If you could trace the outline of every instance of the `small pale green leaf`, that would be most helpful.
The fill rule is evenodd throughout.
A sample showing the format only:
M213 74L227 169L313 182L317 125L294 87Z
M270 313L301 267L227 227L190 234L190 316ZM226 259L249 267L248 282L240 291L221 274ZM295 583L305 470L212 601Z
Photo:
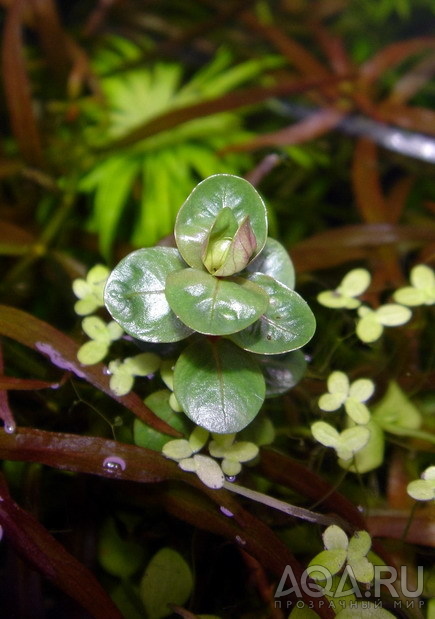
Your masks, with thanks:
M368 309L368 312L362 315L360 314L361 317L358 321L356 327L356 333L358 337L362 342L367 343L372 343L378 340L383 332L383 327L374 311Z
M368 443L370 436L370 430L365 426L358 425L347 429L340 434L339 444L336 447L337 455L344 460L350 460L353 456L356 453Z
M121 370L114 373L110 378L110 389L118 396L125 395L130 392L133 386L134 382L134 377L130 374L126 372L121 369Z
M338 549L342 549L347 550L349 543L348 536L342 528L337 525L330 525L324 532L322 536L325 547L327 550Z
M218 463L213 459L208 456L197 454L193 456L196 468L196 473L201 481L207 486L213 489L217 489L222 488L225 480L224 474Z
M340 436L337 430L331 425L325 422L321 421L316 421L311 426L311 431L315 439L323 445L327 447L334 447L339 443Z
M293 607L287 619L319 619L319 615L313 610L305 604L300 600L298 600L298 605Z
M350 297L354 297L363 293L368 287L371 281L371 275L366 269L358 268L350 271L343 279L340 285L336 290L343 295Z
M366 583L367 584L372 582L374 578L374 566L365 556L363 557L356 558L351 561L348 557L348 569L352 571L353 575L358 582Z
M370 419L370 412L365 404L352 397L347 397L345 404L345 408L346 412L353 421L358 424L367 424Z
M369 533L364 530L359 530L361 531L356 531L349 541L348 554L348 559L351 564L354 560L367 555L370 550L372 543L371 537Z
M415 288L425 290L430 290L435 288L435 271L425 264L415 265L411 271L410 278L412 284Z
M422 473L421 477L426 480L431 481L435 481L435 465L431 466L430 466Z
M185 458L179 461L178 466L183 470L187 472L195 472L196 474L196 465L195 461L193 457L188 457L190 458Z
M420 290L411 286L398 289L394 294L393 297L396 302L400 304L408 306L413 307L419 306L425 304L426 296L424 290Z
M169 398L169 404L173 410L174 411L179 413L184 411L183 410L182 407L178 401L174 393L171 393L170 397Z
M258 355L257 360L262 368L266 383L266 397L274 397L283 394L293 387L302 379L306 372L307 364L304 354L299 350L279 355Z
M236 461L241 462L245 462L249 461L253 459L258 455L259 451L258 447L254 443L246 441L237 441L232 444L225 452L225 458Z
M394 615L385 609L365 600L362 602L352 602L347 608L340 610L336 616L336 619L362 619L360 618L369 619L395 619L395 615Z
M121 261L110 274L105 290L105 300L107 308L113 317L123 328L129 334L139 339L152 342L174 342L185 338L193 332L178 319L169 306L165 295L166 279L170 273L182 269L186 266L176 249L161 247L153 247L138 250L130 254Z
M221 266L215 271L214 275L221 277L236 274L243 270L249 263L253 254L254 254L257 246L256 239L251 227L248 215L240 225L230 244L224 260Z
M102 319L96 316L89 316L84 318L82 322L82 328L85 333L92 339L96 341L105 342L110 342L111 340L110 334L108 330L107 325Z
M235 476L239 474L242 470L242 466L240 462L236 460L232 460L227 458L224 458L221 463L221 468L223 473L228 476Z
M192 456L193 452L188 440L184 439L176 439L168 441L163 447L162 450L163 455L170 459L178 461Z
M146 611L148 619L160 619L172 613L171 605L183 606L190 597L193 586L193 578L190 568L184 558L176 550L166 547L158 551L151 559L140 582L140 595Z
M182 352L176 364L174 374L174 385L175 393L187 416L198 425L216 433L227 433L238 432L255 418L264 400L265 394L265 383L261 371L253 358L225 339L209 340L206 339L193 343Z
M123 363L124 369L131 374L135 376L146 376L154 373L159 369L160 363L160 359L158 355L150 352L145 352L125 359Z
M327 393L320 396L318 401L318 405L320 409L326 412L329 412L337 410L344 403L346 399L346 393Z
M117 528L114 518L110 517L103 523L99 534L98 547L98 558L100 563L104 570L113 576L124 579L131 577L140 567L144 559L144 548L137 543L123 538Z
M334 371L328 376L327 383L328 391L332 394L343 394L347 397L349 390L349 380L347 376L344 372L338 371Z
M271 277L291 289L294 289L295 283L295 273L293 264L287 250L275 239L268 237L265 246L259 255L248 265L247 270L250 273L260 272Z
M377 318L383 326L397 326L402 325L409 321L412 315L411 309L398 304L385 304L377 309L376 312Z
M316 324L314 316L307 303L294 291L288 288L271 277L260 273L249 274L249 281L254 283L263 289L269 298L269 304L264 314L249 327L230 336L230 339L243 349L260 354L279 354L295 350L306 344L314 335Z
M147 406L159 417L181 433L187 435L191 427L191 423L185 415L181 415L174 412L169 403L170 391L163 389L150 394L144 401ZM163 433L157 431L137 418L135 418L133 426L133 433L134 443L139 446L160 451L165 443L169 441L170 437Z
M395 427L411 429L419 429L422 422L422 416L420 412L395 381L391 381L385 394L381 401L373 407L372 414L373 419L382 427L393 433Z
M202 254L211 228L220 211L227 207L232 210L239 225L248 215L257 246L252 259L261 251L264 246L267 236L267 213L263 200L253 186L247 181L239 177L228 174L217 174L209 177L197 185L179 210L175 225L175 235L178 248L185 261L192 267L199 269L203 268Z
M325 550L316 555L310 562L307 568L307 574L315 580L325 580L325 574L323 570L316 570L316 566L321 566L332 575L333 575L339 572L343 566L346 560L347 553L346 549L338 548L337 549Z
M243 329L254 322L265 312L269 302L267 295L262 288L246 280L240 280L240 284L235 282L216 278L206 272L195 269L184 269L168 275L166 287L166 297L171 308L181 321L193 329L201 333L213 335L224 335L234 333Z
M160 370L160 375L163 381L168 388L173 392L173 373L175 364L175 360L171 359L165 359L161 361Z
M365 402L370 399L374 392L375 386L372 380L364 378L358 379L351 384L349 391L349 396L361 402Z
M317 301L322 305L329 308L334 309L338 309L342 308L349 309L355 309L359 307L361 303L360 301L351 297L344 296L339 293L335 290L327 290L323 291L317 295Z
M418 480L415 480L409 483L407 487L407 492L410 496L416 500L423 501L429 501L435 499L435 480L431 479L422 479Z
M92 340L83 344L79 349L77 353L77 357L80 363L84 365L92 365L98 363L104 359L107 354L109 350L109 344L104 341L98 341Z
M189 443L194 454L195 453L201 450L207 442L209 437L209 431L199 426L197 426L189 436Z
M349 460L339 460L339 465L345 469L355 473L363 474L377 468L382 465L384 458L385 440L384 433L376 421L370 420L366 426L370 433L370 437L366 445L356 453L354 455L352 463L349 465Z

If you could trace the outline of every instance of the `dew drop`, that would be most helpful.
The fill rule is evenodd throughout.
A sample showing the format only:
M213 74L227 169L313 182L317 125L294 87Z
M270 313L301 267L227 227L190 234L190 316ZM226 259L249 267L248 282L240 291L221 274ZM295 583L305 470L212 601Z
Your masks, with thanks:
M2 539L3 535L3 529L1 525L0 526L0 540Z
M226 481L227 481L231 483L236 481L236 476L234 475L232 476L227 476L225 477Z
M246 545L246 540L245 540L241 537L238 534L235 538L236 542L243 546Z
M103 374L107 375L111 375L111 373L108 367L105 366L103 369Z
M5 424L4 427L5 432L9 434L13 434L16 430L16 425L13 423L8 423L10 424Z
M108 472L114 474L118 473L126 469L126 463L122 458L115 456L108 456L103 462L103 468Z
M233 517L235 515L232 512L223 506L220 506L220 511L225 515L229 517Z

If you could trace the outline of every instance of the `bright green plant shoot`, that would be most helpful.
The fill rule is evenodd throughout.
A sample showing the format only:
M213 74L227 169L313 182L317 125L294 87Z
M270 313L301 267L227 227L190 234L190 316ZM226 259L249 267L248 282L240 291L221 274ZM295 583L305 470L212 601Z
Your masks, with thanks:
M109 275L105 290L105 303L112 316L127 333L140 340L157 343L177 342L190 336L190 341L177 360L174 371L174 393L183 410L196 424L216 433L234 433L244 428L258 413L266 395L265 373L270 381L266 356L277 354L291 354L310 340L315 330L315 319L306 302L293 290L295 270L286 251L278 242L267 238L267 217L265 205L254 187L242 178L227 174L216 174L201 182L192 192L180 209L175 226L176 248L158 247L139 249L126 256Z

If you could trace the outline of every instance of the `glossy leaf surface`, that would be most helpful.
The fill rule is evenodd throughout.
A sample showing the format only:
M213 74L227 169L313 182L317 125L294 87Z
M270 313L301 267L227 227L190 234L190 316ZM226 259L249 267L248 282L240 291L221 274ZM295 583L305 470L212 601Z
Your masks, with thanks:
M269 306L260 319L247 328L231 336L232 341L244 349L261 354L277 354L291 351L300 348L312 338L315 330L315 318L309 307L299 294L280 283L271 277L258 273L253 273L248 280L262 287L269 297Z
M265 382L260 369L252 358L230 342L224 339L213 340L203 339L191 344L180 356L175 366L174 377L175 393L186 414L197 424L213 432L223 434L237 432L249 424L259 411L265 396Z
M265 246L259 255L247 266L247 271L251 273L259 272L272 277L289 288L293 289L295 285L295 273L292 261L285 247L275 239L268 237Z
M257 320L266 310L269 301L266 293L258 286L242 278L232 281L219 279L203 271L195 269L186 269L168 274L166 290L166 297L170 306L179 319L189 327L201 333L213 335L226 335L243 329Z
M299 350L279 355L259 355L257 360L260 364L264 374L266 383L266 397L271 397L281 395L296 385L301 380L305 373L307 365L304 354Z
M175 235L178 248L185 261L192 267L199 269L204 269L202 257L206 243L215 220L221 210L227 207L233 211L239 225L248 215L256 240L257 246L253 258L263 249L267 236L267 217L266 208L262 199L253 186L247 181L239 177L228 174L216 174L199 183L189 196L180 209L175 224Z
M169 273L182 269L186 266L175 248L155 247L137 250L124 258L111 273L108 279L105 290L105 298L106 306L113 317L124 329L129 334L139 339L152 342L172 342L181 340L191 334L191 330L177 318L170 308L165 295L166 279Z

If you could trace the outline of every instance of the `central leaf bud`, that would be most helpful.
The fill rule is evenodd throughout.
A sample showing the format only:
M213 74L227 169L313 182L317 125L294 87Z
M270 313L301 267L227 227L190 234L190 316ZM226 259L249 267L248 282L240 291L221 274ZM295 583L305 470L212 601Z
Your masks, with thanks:
M247 215L239 225L233 212L229 207L224 207L216 218L208 236L205 248L202 257L203 264L212 275L219 276L230 276L243 270L251 260L257 246L257 242Z

